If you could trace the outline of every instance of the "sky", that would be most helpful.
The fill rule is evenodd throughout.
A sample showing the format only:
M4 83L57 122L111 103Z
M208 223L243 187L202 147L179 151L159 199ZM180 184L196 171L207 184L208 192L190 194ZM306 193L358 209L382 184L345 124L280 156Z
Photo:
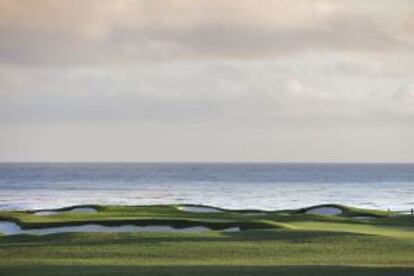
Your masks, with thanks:
M393 0L338 1L332 0L135 0L0 0L0 161L30 161L174 162L414 162L414 0Z

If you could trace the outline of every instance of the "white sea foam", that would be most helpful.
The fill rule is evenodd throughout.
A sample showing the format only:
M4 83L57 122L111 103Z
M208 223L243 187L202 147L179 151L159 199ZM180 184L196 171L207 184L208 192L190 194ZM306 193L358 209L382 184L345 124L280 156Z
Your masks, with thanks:
M317 205L334 203L364 208L407 211L414 207L413 203L407 203L407 198L414 198L414 191L410 190L413 184L382 184L380 189L375 184L353 184L339 185L300 183L281 184L279 183L269 187L268 183L254 184L254 190L250 184L237 185L226 183L217 183L213 185L206 186L194 183L195 184L174 184L173 187L162 184L156 185L143 185L133 190L120 187L116 190L77 190L34 189L29 188L16 190L12 189L2 189L0 195L0 209L12 210L33 209L50 209L76 205L98 204L129 205L164 204L198 204L207 205L230 209L256 209L269 210L292 209Z

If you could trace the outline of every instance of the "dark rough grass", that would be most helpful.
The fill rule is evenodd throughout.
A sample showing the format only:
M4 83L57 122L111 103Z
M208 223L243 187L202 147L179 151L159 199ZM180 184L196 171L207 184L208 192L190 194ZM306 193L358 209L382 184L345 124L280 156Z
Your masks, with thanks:
M368 267L336 266L314 266L310 265L298 266L252 266L248 265L238 266L210 266L206 265L182 266L112 266L108 265L100 266L84 266L80 265L74 266L58 265L33 265L35 266L4 267L1 275L8 276L31 275L35 276L60 275L142 275L165 276L178 276L189 275L208 276L212 275L241 276L250 276L254 275L261 276L293 276L297 275L306 276L347 276L351 275L360 276L392 276L397 275L406 276L410 276L414 275L414 268L400 267L390 267L384 268Z

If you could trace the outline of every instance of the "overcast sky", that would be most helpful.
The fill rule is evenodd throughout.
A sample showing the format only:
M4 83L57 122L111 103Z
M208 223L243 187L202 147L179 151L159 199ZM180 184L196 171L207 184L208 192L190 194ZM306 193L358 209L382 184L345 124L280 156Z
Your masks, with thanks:
M414 1L349 0L345 1L323 0L283 1L261 0L61 0L0 0L0 161L230 161L325 162L414 162Z

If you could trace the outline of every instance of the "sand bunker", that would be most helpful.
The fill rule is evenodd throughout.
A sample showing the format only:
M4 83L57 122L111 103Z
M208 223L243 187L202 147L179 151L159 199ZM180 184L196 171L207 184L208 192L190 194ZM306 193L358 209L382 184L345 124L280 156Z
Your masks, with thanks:
M355 216L351 218L354 220L362 221L366 221L376 219L376 217L372 216Z
M412 211L398 211L397 210L398 214L405 215L412 215L411 212Z
M17 234L21 232L22 231L20 225L19 227L16 223L5 221L0 221L0 234L8 235Z
M0 221L0 233L7 235L26 234L43 235L59 233L78 232L108 233L113 232L198 232L213 231L206 227L202 226L198 226L182 228L174 228L170 226L159 226L161 225L147 226L126 225L118 226L106 226L95 224L89 224L74 226L68 226L50 227L39 229L22 229L20 226L13 222L5 221ZM235 232L241 230L237 227L233 227L221 230L219 230L225 232Z
M239 214L242 214L240 215L251 216L263 215L266 213L260 212L244 212Z
M306 214L310 214L327 215L338 215L343 213L343 212L340 208L332 207L316 207L318 208L313 208L306 211Z
M222 212L221 210L214 208L210 207L194 206L181 206L177 208L179 209L179 210L187 212L200 213L217 213Z
M222 230L219 231L223 232L239 232L240 230L240 228L238 227L232 227L230 228L229 228Z
M88 207L76 207L69 210L57 210L51 211L53 210L36 211L35 214L44 216L57 214L68 213L95 213L98 211L94 208Z

